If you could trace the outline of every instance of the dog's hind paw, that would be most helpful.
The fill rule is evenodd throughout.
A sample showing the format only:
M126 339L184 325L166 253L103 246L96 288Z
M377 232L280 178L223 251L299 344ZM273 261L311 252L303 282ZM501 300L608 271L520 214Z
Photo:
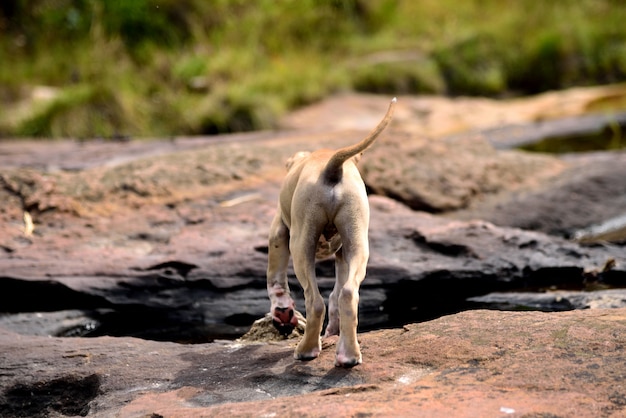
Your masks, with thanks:
M336 357L335 365L336 367L351 368L357 365L362 363L362 359L361 356L355 357L350 357L338 354Z
M308 354L297 354L297 353L293 355L295 359L301 361L310 361L316 359L319 355L319 353L315 354L310 353Z
M301 352L297 350L294 354L294 358L297 360L304 361L308 361L316 359L319 355L321 351L322 350L318 347L308 351Z
M347 344L345 337L340 336L339 343L338 341L335 362L335 366L338 367L350 368L362 363L362 355L358 343L354 345Z

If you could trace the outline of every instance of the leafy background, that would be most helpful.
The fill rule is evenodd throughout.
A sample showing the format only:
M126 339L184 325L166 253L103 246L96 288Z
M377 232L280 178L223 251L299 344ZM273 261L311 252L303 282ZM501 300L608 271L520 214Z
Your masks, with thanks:
M623 82L626 78L626 9L622 0L417 0L84 0L3 0L0 4L0 137L73 137L162 136L218 133L273 128L285 112L345 90L392 94L477 95L495 97L511 97L576 86Z

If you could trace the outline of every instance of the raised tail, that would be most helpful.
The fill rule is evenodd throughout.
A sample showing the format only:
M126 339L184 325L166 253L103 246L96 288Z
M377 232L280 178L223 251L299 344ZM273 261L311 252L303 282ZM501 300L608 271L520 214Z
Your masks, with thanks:
M391 121L397 100L394 96L385 115L385 116L372 132L364 139L357 144L342 148L336 151L330 159L327 164L324 171L324 175L327 180L332 183L335 183L339 181L341 177L343 169L342 168L345 161L364 151L373 144L376 139L389 123Z

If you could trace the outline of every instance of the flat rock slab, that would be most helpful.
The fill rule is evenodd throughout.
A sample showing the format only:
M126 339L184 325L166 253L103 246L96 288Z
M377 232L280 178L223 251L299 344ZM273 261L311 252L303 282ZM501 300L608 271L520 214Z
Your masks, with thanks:
M379 119L389 101L384 96L350 95L337 97L298 112L298 131L253 133L212 138L179 138L161 141L0 143L0 308L5 312L25 314L11 322L12 330L22 326L23 333L40 334L42 321L51 335L62 336L91 329L103 334L162 339L156 333L168 334L174 341L203 341L240 336L270 308L266 292L267 238L287 157L296 151L348 145L360 140ZM424 126L444 128L459 118L477 128L536 120L550 103L577 103L574 110L561 113L577 116L593 98L607 93L601 88L537 97L522 101L500 102L475 99L401 98L393 125L364 156L360 165L369 188L389 196L371 195L370 262L361 294L360 325L363 330L400 325L467 309L466 299L497 291L558 286L584 288L589 277L610 286L626 286L626 253L621 245L584 246L544 232L568 232L621 214L626 200L624 152L615 152L573 159L496 149L485 139L477 135L425 139L418 131ZM334 263L330 259L316 265L322 294L327 297L333 287ZM307 111L335 117L335 129L343 127L356 130L335 131L305 123ZM299 309L303 309L301 288L290 270L290 281ZM51 317L46 311L66 311L71 317ZM430 109L429 117L415 118L415 111ZM86 317L75 316L72 310L92 310ZM435 216L406 207L442 212ZM33 221L29 232L24 218L27 213ZM510 228L540 229L543 233ZM611 259L614 267L602 271ZM497 108L502 118L492 116ZM448 135L447 130L430 134Z
M400 328L361 334L365 364L350 370L334 369L334 340L327 341L320 359L307 363L294 362L292 341L269 344L226 342L185 345L124 337L60 338L96 328L101 334L160 338L148 329L155 324L173 341L189 341L191 334L221 338L241 334L270 307L265 287L267 235L287 157L295 151L349 145L361 139L383 114L389 99L359 95L340 97L295 113L290 120L296 132L250 134L217 138L191 138L115 144L98 142L0 143L0 308L13 314L0 319L0 416L245 416L424 415L428 416L623 417L626 406L624 345L626 310L591 309L557 314L472 311L414 325L402 325L464 310L468 298L518 288L625 286L626 254L621 243L585 245L546 233L568 234L578 228L621 216L624 199L623 151L564 158L494 149L484 137L450 135L585 113L594 102L615 93L609 87L548 94L527 100L500 102L478 99L402 98L393 125L363 159L362 167L371 190L380 189L389 196L371 196L371 260L361 295L361 329L396 326ZM323 261L316 266L323 294L332 288L333 261ZM414 211L392 198L436 212L453 211L437 215ZM113 315L123 330L106 328L105 320ZM622 296L611 294L610 306L623 306ZM597 301L583 300L580 307L600 307ZM295 295L300 296L294 276L290 275Z
M292 359L293 342L244 344L235 342L189 345L154 342L130 338L73 339L20 336L0 329L0 415L37 417L75 415L102 417L271 416L398 416L469 417L484 416L621 417L626 411L626 308L560 313L471 311L397 329L360 334L365 363L350 370L334 368L334 340L326 341L320 358L307 363Z

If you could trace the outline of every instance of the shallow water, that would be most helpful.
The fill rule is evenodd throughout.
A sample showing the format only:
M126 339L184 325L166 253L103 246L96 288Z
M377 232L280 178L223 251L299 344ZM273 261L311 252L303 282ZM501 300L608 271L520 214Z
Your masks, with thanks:
M626 148L626 123L623 121L609 121L604 127L592 132L583 132L560 136L549 136L539 141L522 145L518 148L526 151L561 154L566 153L575 153L605 150L617 150Z

